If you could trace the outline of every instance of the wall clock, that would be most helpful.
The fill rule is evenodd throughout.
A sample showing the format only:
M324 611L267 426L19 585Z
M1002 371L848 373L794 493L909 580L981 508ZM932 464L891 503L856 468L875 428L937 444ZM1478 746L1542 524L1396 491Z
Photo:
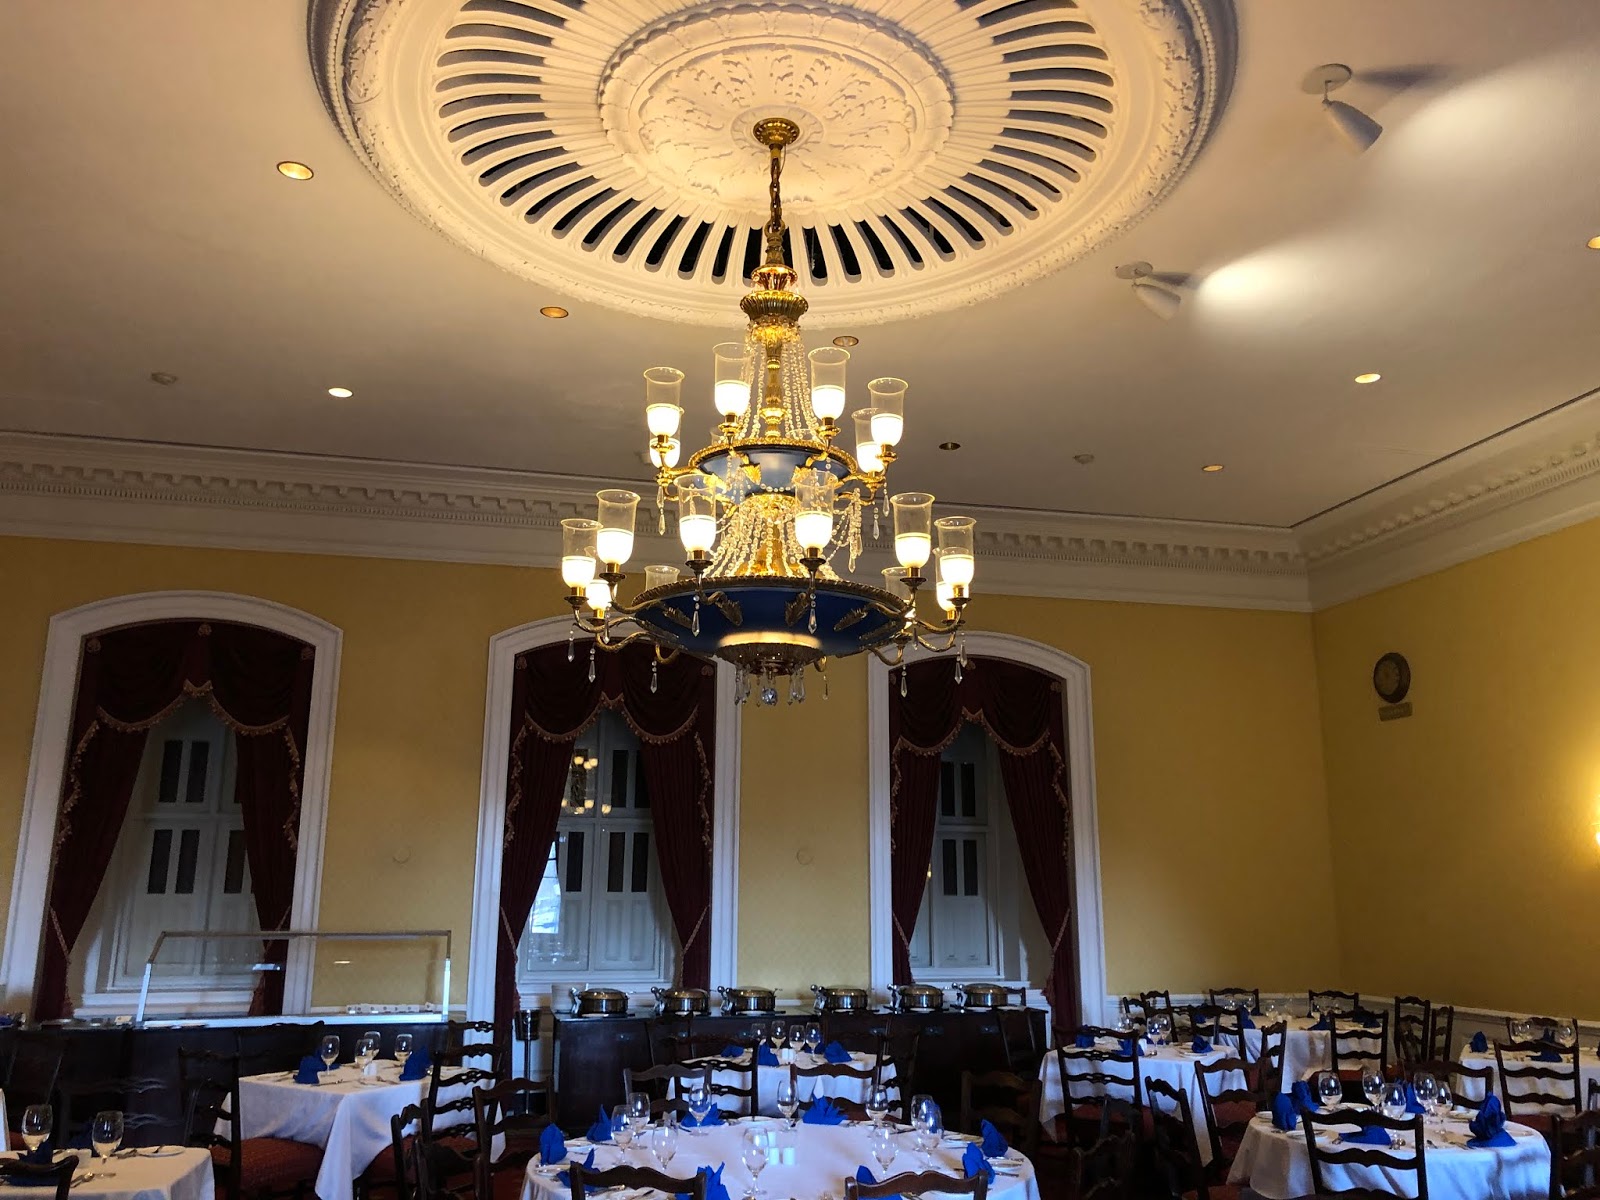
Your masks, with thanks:
M1399 652L1387 652L1378 658L1372 672L1373 687L1381 699L1390 704L1399 704L1408 693L1411 682L1411 671L1407 659Z

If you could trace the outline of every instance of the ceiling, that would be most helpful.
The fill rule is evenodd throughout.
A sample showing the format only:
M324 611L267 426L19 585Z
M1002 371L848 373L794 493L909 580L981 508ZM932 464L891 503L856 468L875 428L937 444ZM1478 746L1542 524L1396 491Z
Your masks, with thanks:
M1239 0L1232 94L1188 172L1141 221L1049 275L967 308L848 329L810 321L812 336L857 332L852 382L894 373L912 382L896 484L926 487L953 503L1288 526L1600 386L1600 255L1583 244L1600 231L1600 146L1592 120L1600 105L1600 10L1589 0L1533 0L1507 21L1505 6L1472 0L1394 5L1391 0ZM641 370L665 362L688 370L688 405L702 404L715 329L619 313L507 272L440 236L405 209L359 160L321 102L307 50L306 9L292 0L244 4L164 0L158 11L113 0L10 0L0 10L7 60L0 79L12 168L0 198L4 291L0 336L0 428L644 480ZM1358 75L1340 94L1386 128L1368 154L1352 156L1298 85L1311 66L1349 62ZM1112 271L1136 258L1191 277L1181 312L1161 322ZM315 179L290 183L272 169L283 158L311 163ZM566 321L539 317L547 303L570 307Z

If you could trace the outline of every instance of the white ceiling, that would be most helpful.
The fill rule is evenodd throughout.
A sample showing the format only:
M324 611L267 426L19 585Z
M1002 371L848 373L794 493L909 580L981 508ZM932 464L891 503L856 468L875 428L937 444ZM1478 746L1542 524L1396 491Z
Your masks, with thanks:
M950 502L1289 525L1600 385L1600 255L1582 244L1599 231L1600 8L1590 0L1529 0L1514 13L1480 0L1241 1L1235 88L1210 143L1173 194L1129 234L1052 276L977 308L862 329L853 379L897 373L913 383L898 485L926 485ZM633 318L572 302L568 321L540 319L537 307L569 299L503 273L432 233L401 208L355 158L321 105L307 58L304 7L294 0L217 4L212 0L8 0L0 9L8 178L0 192L2 428L643 479L639 371L660 361L684 367L703 391L713 330ZM1340 94L1386 126L1372 152L1352 158L1297 86L1308 67L1348 61L1359 78ZM1174 321L1157 321L1111 273L1132 258L1199 280ZM312 163L315 180L291 184L272 170L285 157ZM1350 382L1366 369L1385 374L1370 388ZM350 401L325 396L334 383L356 389ZM169 388L148 381L153 370L180 376Z

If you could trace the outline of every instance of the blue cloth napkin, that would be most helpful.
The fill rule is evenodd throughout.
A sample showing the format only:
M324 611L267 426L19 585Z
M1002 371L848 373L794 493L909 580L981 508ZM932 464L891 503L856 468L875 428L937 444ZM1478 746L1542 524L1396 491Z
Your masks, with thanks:
M851 1062L851 1054L837 1041L831 1041L823 1048L822 1055L826 1062L837 1065Z
M980 1145L982 1152L986 1158L998 1158L1003 1157L1008 1153L1010 1148L1006 1139L989 1120L982 1120L980 1128L982 1139Z
M431 1055L427 1047L423 1045L416 1048L408 1058L403 1067L399 1078L404 1081L411 1081L420 1080L430 1075L432 1067Z
M1276 1129L1286 1132L1292 1131L1297 1127L1299 1119L1294 1100L1289 1094L1280 1093L1272 1100L1272 1124Z
M730 1043L724 1046L717 1057L728 1059L736 1059L741 1058L744 1053L744 1049L734 1043Z
M1302 1080L1294 1083L1291 1090L1291 1095L1298 1111L1320 1111L1320 1105L1317 1101L1307 1081Z
M722 1163L717 1168L701 1167L695 1174L705 1176L706 1182L704 1194L706 1200L729 1200L729 1195L722 1177L726 1164ZM677 1194L677 1200L690 1200L687 1193Z
M1425 1108L1418 1097L1412 1084L1408 1083L1404 1084L1404 1091L1406 1106L1406 1113L1411 1116L1425 1113Z
M756 1061L758 1065L775 1067L780 1065L777 1055L769 1045L763 1043L757 1048Z
M866 1166L862 1165L856 1170L855 1177L858 1182L866 1184L873 1184L878 1182L872 1173ZM899 1194L893 1194L884 1198L884 1200L903 1200Z
M570 1171L564 1170L557 1173L557 1178L562 1186L571 1189ZM595 1151L591 1148L583 1164L586 1171L593 1168L595 1159Z
M588 1140L597 1144L609 1144L612 1140L613 1129L611 1119L602 1104L598 1111L598 1119L589 1129L586 1134Z
M1514 1145L1514 1139L1505 1128L1506 1119L1501 1102L1496 1095L1490 1094L1468 1125L1473 1138L1467 1144L1473 1148L1507 1147Z
M835 1106L831 1099L825 1096L819 1096L814 1099L802 1118L803 1124L832 1126L842 1124L845 1119L845 1114Z
M1563 1061L1563 1056L1556 1048L1552 1047L1540 1051L1533 1057L1533 1061L1546 1062L1558 1062Z
M1119 1044L1122 1053L1126 1055L1131 1055L1135 1057L1143 1057L1144 1052L1140 1041L1135 1039L1122 1039Z
M294 1083L316 1085L320 1083L320 1074L324 1070L324 1066L320 1059L312 1055L306 1055L301 1061L294 1077Z
M1546 1027L1541 1036L1541 1040L1552 1044L1556 1043L1555 1030Z
M1076 1035L1074 1042L1075 1048L1082 1049L1087 1049L1092 1048L1095 1044L1095 1038L1088 1034L1081 1033Z
M720 1108L712 1107L703 1121L699 1121L691 1114L684 1114L679 1121L681 1125L688 1128L719 1126L724 1123Z
M542 1164L549 1165L564 1161L567 1155L566 1144L562 1131L557 1125L546 1125L540 1136L540 1156Z
M1489 1048L1486 1036L1482 1031L1478 1031L1472 1038L1469 1044L1472 1051L1476 1053L1482 1053L1487 1052Z
M993 1184L995 1177L995 1171L989 1164L980 1146L975 1143L968 1143L963 1154L962 1163L964 1176L973 1177L982 1173L989 1184Z
M1331 1031L1332 1025L1327 1017L1322 1017L1309 1028L1314 1031Z
M1256 1028L1255 1024L1247 1010L1239 1009L1239 1019L1241 1028L1247 1030Z
M1196 1035L1193 1040L1190 1047L1191 1051L1198 1054L1203 1054L1211 1052L1212 1048L1211 1042L1203 1036Z
M1388 1131L1380 1127L1373 1126L1358 1130L1342 1133L1339 1140L1344 1143L1386 1147L1394 1145Z

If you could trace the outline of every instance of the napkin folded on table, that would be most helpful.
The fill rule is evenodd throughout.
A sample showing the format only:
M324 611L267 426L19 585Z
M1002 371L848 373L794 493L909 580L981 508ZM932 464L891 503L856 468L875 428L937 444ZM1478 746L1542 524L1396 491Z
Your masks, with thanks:
M1272 1123L1275 1128L1286 1133L1292 1131L1297 1127L1299 1118L1294 1099L1288 1094L1280 1093L1272 1100Z
M1556 1043L1555 1031L1550 1028L1546 1028L1542 1033L1541 1040L1552 1044Z
M775 1067L780 1065L777 1055L771 1047L763 1043L757 1047L756 1059L757 1065Z
M1559 1062L1563 1061L1563 1055L1554 1047L1543 1049L1533 1056L1532 1061L1545 1062Z
M1291 1091L1291 1096L1298 1111L1320 1111L1320 1105L1317 1101L1308 1082L1304 1080L1294 1082Z
M981 1137L980 1148L986 1158L998 1158L1003 1157L1008 1153L1010 1148L1006 1139L990 1121L983 1120L980 1127Z
M1327 1017L1320 1017L1314 1024L1309 1027L1311 1031L1330 1031L1332 1028L1332 1024Z
M316 1085L320 1083L320 1074L324 1069L324 1065L318 1057L312 1055L308 1055L302 1058L294 1077L294 1083Z
M1476 1053L1483 1053L1487 1052L1489 1048L1486 1036L1482 1030L1474 1034L1469 1044L1471 1050Z
M562 1131L557 1125L546 1125L540 1136L540 1159L543 1164L550 1165L564 1161L567 1155L566 1144Z
M723 1047L717 1057L728 1059L737 1059L742 1057L744 1053L743 1048L733 1043L729 1043Z
M1256 1028L1254 1021L1251 1018L1251 1014L1243 1009L1239 1009L1239 1019L1241 1028L1247 1030Z
M705 1176L706 1180L704 1195L706 1200L729 1200L729 1195L722 1177L726 1165L724 1162L714 1169L707 1167L701 1167L695 1174ZM677 1200L689 1200L687 1193L677 1195Z
M1136 1039L1122 1039L1119 1043L1121 1052L1126 1055L1131 1055L1135 1057L1143 1057L1144 1053L1141 1041Z
M842 1124L845 1120L845 1114L827 1096L819 1096L814 1099L802 1118L802 1123L813 1125L823 1125L830 1126Z
M1191 1051L1198 1054L1210 1053L1213 1047L1210 1041L1202 1036L1196 1035L1193 1040L1190 1047Z
M724 1123L720 1108L712 1107L703 1121L699 1121L691 1114L684 1114L680 1119L680 1125L688 1128L719 1126Z
M414 1081L423 1079L431 1073L432 1066L431 1055L426 1045L417 1047L407 1059L398 1078L403 1081Z
M1407 1115L1416 1115L1425 1113L1425 1108L1418 1097L1413 1084L1405 1083L1404 1088L1406 1111Z
M988 1183L992 1185L996 1174L994 1170L989 1164L980 1146L976 1143L968 1143L962 1157L963 1174L968 1177L974 1177L981 1173L985 1176Z
M1484 1148L1507 1147L1514 1145L1514 1138L1505 1128L1506 1118L1500 1099L1491 1093L1468 1125L1472 1136L1468 1143L1471 1148Z
M587 1131L586 1136L589 1141L599 1144L609 1144L612 1140L613 1127L611 1119L605 1110L604 1105L601 1105L598 1111L598 1119Z
M1095 1038L1088 1034L1084 1033L1080 1033L1075 1036L1074 1042L1075 1048L1082 1049L1087 1049L1092 1048L1095 1044Z
M878 1182L872 1173L866 1166L862 1165L856 1170L855 1177L859 1183L872 1184ZM893 1194L883 1198L883 1200L903 1200L899 1194Z
M569 1189L572 1187L569 1171L564 1170L557 1173L557 1178L561 1185ZM595 1151L591 1148L583 1164L586 1171L594 1168L595 1156Z
M1344 1143L1384 1147L1392 1146L1393 1142L1387 1130L1380 1127L1373 1126L1358 1130L1342 1133L1339 1140Z
M837 1040L830 1042L823 1048L822 1055L825 1061L831 1064L838 1065L851 1062L851 1054Z

